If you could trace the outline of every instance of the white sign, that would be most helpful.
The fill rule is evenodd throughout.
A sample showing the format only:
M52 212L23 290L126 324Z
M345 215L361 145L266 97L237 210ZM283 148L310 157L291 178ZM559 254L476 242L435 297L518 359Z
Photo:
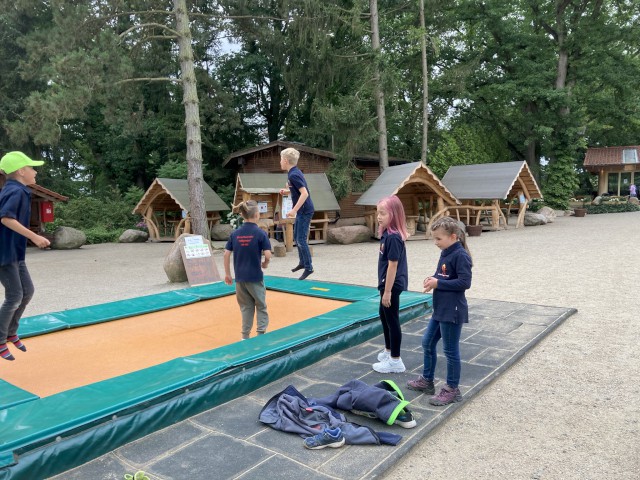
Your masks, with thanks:
M195 235L193 236L189 236L184 238L185 242L185 245L197 245L202 244L204 243L203 238L201 235Z
M262 213L266 213L268 208L268 206L267 202L258 202L259 212Z
M281 213L281 217L282 219L286 218L288 213L292 210L293 206L291 196L283 196L282 199Z

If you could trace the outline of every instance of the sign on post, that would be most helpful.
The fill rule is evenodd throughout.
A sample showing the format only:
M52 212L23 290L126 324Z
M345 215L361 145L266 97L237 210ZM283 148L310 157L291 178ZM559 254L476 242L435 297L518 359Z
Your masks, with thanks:
M181 253L190 286L195 286L209 284L222 280L217 268L209 245L205 243L203 237L199 235L184 237L184 245L181 249Z

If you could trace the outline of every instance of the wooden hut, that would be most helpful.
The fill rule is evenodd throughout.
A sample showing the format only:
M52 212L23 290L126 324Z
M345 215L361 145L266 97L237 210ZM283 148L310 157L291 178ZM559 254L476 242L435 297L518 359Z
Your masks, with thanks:
M254 200L258 202L261 214L261 221L267 228L271 237L273 237L278 226L291 227L292 221L282 218L282 209L283 199L279 192L287 184L287 173L238 173L234 198L234 205L238 205L241 201ZM326 243L329 215L340 209L325 173L313 173L304 175L316 210L311 221L310 236L309 243ZM292 231L290 227L289 235L285 235L285 244L289 252L292 247Z
M53 222L55 218L54 213L54 206L55 202L66 202L69 198L39 185L35 184L27 186L32 192L31 207L30 230L40 235L44 234L45 228L45 223ZM0 173L0 191L6 182L6 177L4 173Z
M223 163L223 167L233 169L238 173L282 173L280 165L280 154L282 150L292 147L300 151L300 158L297 165L305 175L317 173L325 173L336 158L336 154L330 151L312 148L300 143L278 140L269 143L233 152ZM380 175L379 160L379 155L355 154L352 159L355 166L363 172L364 181L368 183L373 182ZM348 218L363 217L365 213L365 206L356 204L363 192L351 192L339 202L339 218ZM392 157L388 160L391 166L406 163L406 160ZM315 192L311 189L311 196L315 199ZM330 218L334 212L330 212Z
M392 195L397 195L402 202L405 212L409 233L414 236L418 228L418 220L423 217L425 233L429 236L430 226L435 220L445 215L450 207L460 203L431 170L421 162L416 162L407 164L389 167L380 175L356 203L367 207L365 218L367 226L371 229L372 235L377 236L376 204L383 198Z
M174 241L181 233L191 233L191 218L189 214L190 204L187 179L180 179L156 178L152 183L134 209L132 213L142 215L146 223L151 241ZM203 188L205 208L210 228L221 220L220 211L231 210L214 191L204 182Z
M585 170L598 175L598 194L608 193L615 196L626 196L630 194L630 185L635 184L640 192L640 146L617 146L614 147L588 148L585 155L584 166Z
M541 192L532 173L525 161L507 162L455 166L451 166L441 181L460 201L463 205L452 208L452 213L469 225L482 225L488 229L495 230L506 228L508 223L508 217L513 207L517 209L517 217L516 228L524 225L524 216L527 205L533 198L542 198Z

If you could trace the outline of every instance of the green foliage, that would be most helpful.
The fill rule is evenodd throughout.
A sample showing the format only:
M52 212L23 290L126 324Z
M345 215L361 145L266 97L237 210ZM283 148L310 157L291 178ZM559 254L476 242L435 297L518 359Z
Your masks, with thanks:
M157 171L157 177L161 178L180 179L187 179L188 175L188 170L186 161L170 160L160 166Z
M564 210L568 208L569 199L578 188L578 179L574 159L569 157L561 157L547 165L545 172L545 179L543 188L543 192L546 204L555 209Z
M148 476L146 475L144 471L138 471L133 475L129 474L125 474L124 477L125 480L150 480Z
M345 156L338 156L338 158L332 162L326 174L337 200L339 201L344 198L352 192L361 192L365 190L364 171L357 169L353 163Z
M124 229L113 229L109 230L105 227L101 225L86 229L83 229L87 239L87 244L113 243L117 241L122 233L123 233Z
M224 202L231 207L233 203L235 192L235 184L228 184L226 185L216 185L215 191Z
M590 214L616 213L629 212L633 212L640 211L640 206L634 204L628 203L604 203L600 205L591 205L586 207L587 213Z

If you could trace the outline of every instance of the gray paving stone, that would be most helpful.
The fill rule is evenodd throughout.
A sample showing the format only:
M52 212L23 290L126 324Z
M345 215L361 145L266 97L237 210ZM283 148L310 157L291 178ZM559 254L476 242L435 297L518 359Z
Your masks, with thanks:
M93 461L71 470L65 472L48 480L84 480L88 479L103 480L122 480L126 473L134 474L136 470L127 466L116 458L112 453L103 456Z
M267 479L290 480L325 480L333 478L323 474L280 455L274 455L242 475L238 477L238 480L263 480Z
M144 437L126 445L117 450L118 455L126 460L136 464L145 464L150 462L172 450L177 448L207 434L204 430L197 427L189 422L181 422L174 425Z
M310 380L295 373L296 374L289 375L260 388L249 394L251 397L261 405L265 405L272 396L285 389L288 385L292 384L298 388L304 388L312 384Z
M367 367L366 363L349 360L339 356L332 356L322 361L322 366L320 369L317 364L312 365L303 369L298 372L299 375L305 377L311 381L323 381L328 379L341 385L352 379L360 377Z
M514 355L514 351L511 351L493 348L485 348L476 356L469 362L474 364L483 365L496 368L502 365Z
M214 430L240 439L244 439L254 435L266 427L258 421L258 413L263 405L255 399L251 397L241 397L214 408L191 418L192 422Z
M212 434L182 449L176 451L170 456L150 465L148 472L167 480L171 479L180 480L187 478L191 480L210 480L214 478L225 479L233 478L269 457L271 452L247 443L235 440L227 436Z
M518 329L523 323L515 321L507 318L496 318L486 317L477 323L478 326L481 331L486 331L498 333L508 334Z

